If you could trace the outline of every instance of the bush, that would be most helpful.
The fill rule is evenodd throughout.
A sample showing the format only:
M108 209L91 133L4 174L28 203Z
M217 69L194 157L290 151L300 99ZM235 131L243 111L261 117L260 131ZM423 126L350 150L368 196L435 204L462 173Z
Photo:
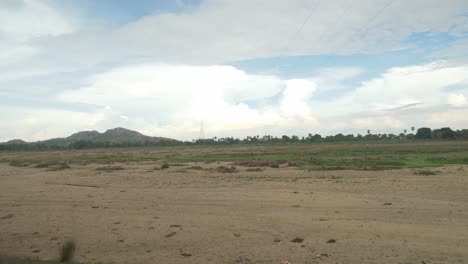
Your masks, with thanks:
M73 259L75 253L76 247L76 245L74 241L72 240L66 240L62 246L60 250L60 262L71 262Z
M161 169L168 169L169 168L169 164L165 163L164 162L161 166Z
M220 166L216 168L216 171L220 173L234 173L238 172L237 168L234 166L228 167L222 166Z
M436 175L437 173L430 170L423 170L415 172L416 175L426 175L424 176L432 175Z

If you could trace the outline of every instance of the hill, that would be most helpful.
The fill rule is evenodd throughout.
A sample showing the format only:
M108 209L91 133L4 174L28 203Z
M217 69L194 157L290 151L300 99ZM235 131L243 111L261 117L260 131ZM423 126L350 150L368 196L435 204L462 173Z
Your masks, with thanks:
M6 142L0 144L7 148L8 146L16 148L32 148L36 147L45 148L55 147L62 148L72 147L70 148L94 147L108 147L131 146L147 146L158 145L175 144L179 142L179 141L173 139L161 137L153 137L144 135L136 131L135 131L119 127L118 128L110 129L102 133L95 131L81 131L64 138L55 138L47 140L34 142L27 142L17 139Z

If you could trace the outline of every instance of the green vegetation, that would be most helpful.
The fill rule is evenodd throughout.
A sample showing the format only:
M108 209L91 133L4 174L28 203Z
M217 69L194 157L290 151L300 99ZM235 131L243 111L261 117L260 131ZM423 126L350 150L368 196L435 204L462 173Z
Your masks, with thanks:
M60 252L60 262L70 262L73 260L76 249L76 243L72 240L66 240L62 246Z
M161 169L168 169L169 168L169 164L165 163L164 162L161 166Z
M236 166L253 167L296 167L309 170L380 170L406 168L413 168L436 167L451 164L468 164L468 141L407 141L403 142L348 143L292 144L247 146L243 145L227 146L180 146L160 148L101 150L97 151L83 150L50 151L45 152L13 153L5 153L0 156L0 161L14 166L25 167L43 167L43 164L69 164L72 169L74 164L84 165L92 163L99 164L106 164L105 167L117 168L120 163L159 162L163 164L157 169L163 169L170 165L191 162L201 162L205 163L218 162L229 162Z
M170 161L185 162L207 162L228 161L235 162L236 165L252 167L274 167L275 164L284 164L287 166L297 166L304 169L315 170L383 170L389 169L435 167L450 164L468 164L468 148L467 144L429 144L406 143L402 144L376 144L372 145L356 144L341 145L331 144L323 144L313 148L309 148L298 145L286 147L264 147L265 151L241 153L215 153L216 151L210 152L210 154L180 155L168 158Z
M0 143L0 151L26 151L49 150L88 149L92 149L109 148L113 149L122 148L140 148L186 146L204 146L208 145L213 146L242 145L268 145L301 144L336 143L391 143L413 141L467 140L468 140L468 129L459 130L455 131L448 127L431 130L433 129L423 127L418 129L416 134L411 133L407 134L408 129L404 129L402 133L398 134L373 134L368 129L366 135L356 134L358 135L351 134L345 135L340 133L335 135L323 136L316 134L314 135L310 133L304 137L283 135L279 137L268 135L264 135L248 136L242 139L230 137L221 138L215 137L208 139L201 139L190 142L173 140L168 139L160 141L130 141L131 137L120 136L120 142L94 141L81 139L74 141L71 140L64 143L62 139L53 139L44 141L28 143L20 140L15 140L4 143ZM128 133L136 133L143 137L144 136L134 131ZM415 128L413 126L410 130L414 132Z
M468 129L459 130L455 131L448 127L431 130L433 129L423 127L418 129L416 134L412 133L408 134L405 128L401 134L372 134L371 130L367 130L367 135L356 134L358 135L351 134L345 135L340 133L335 135L330 135L324 137L318 134L314 135L310 133L305 137L283 135L280 137L275 137L270 135L258 136L247 136L246 138L242 139L230 137L222 138L201 139L194 142L194 144L211 145L257 144L303 144L331 142L389 142L415 140L468 140ZM414 126L410 130L415 131Z

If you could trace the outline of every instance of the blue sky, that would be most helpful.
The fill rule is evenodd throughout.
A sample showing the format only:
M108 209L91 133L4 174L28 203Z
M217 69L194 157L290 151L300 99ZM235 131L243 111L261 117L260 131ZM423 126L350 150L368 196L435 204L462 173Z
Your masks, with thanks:
M100 130L122 126L151 135L190 139L197 137L200 119L204 121L207 136L243 136L257 134L360 133L369 129L377 132L398 133L413 126L465 128L468 124L468 1L450 0L441 5L437 0L386 1L315 0L272 1L186 0L134 1L9 0L0 3L0 106L1 110L0 141L16 138L36 140L67 135L80 130ZM403 111L397 110L407 105L412 105Z
M166 0L151 1L149 0L140 0L137 2L129 0L115 0L111 1L107 0L81 0L77 1L73 0L54 0L51 4L69 12L78 14L88 19L93 20L97 18L106 21L109 25L118 26L137 20L141 17L166 12L174 13L181 12L192 6L197 6L201 2L198 0L188 0L184 1Z

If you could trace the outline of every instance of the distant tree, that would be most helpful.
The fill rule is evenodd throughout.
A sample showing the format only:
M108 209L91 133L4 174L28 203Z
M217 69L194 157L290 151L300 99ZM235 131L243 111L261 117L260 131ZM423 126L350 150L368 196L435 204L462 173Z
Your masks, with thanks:
M415 138L418 139L430 139L432 136L432 130L430 128L424 127L418 129Z
M340 134L335 135L333 141L345 141L346 139L346 138L342 133L338 133Z
M407 134L407 129L404 129L404 134Z
M456 138L458 139L462 139L467 140L468 138L468 129L462 129L464 130L460 130L456 132Z
M299 137L295 135L294 134L291 138L291 142L295 143L299 141Z
M322 140L322 136L319 134L315 134L313 137L313 141L318 142Z
M444 128L432 130L432 138L437 139L451 139L455 138L456 134L452 129L448 127L444 127Z
M414 125L413 127L412 125L411 130L414 134L415 129Z

